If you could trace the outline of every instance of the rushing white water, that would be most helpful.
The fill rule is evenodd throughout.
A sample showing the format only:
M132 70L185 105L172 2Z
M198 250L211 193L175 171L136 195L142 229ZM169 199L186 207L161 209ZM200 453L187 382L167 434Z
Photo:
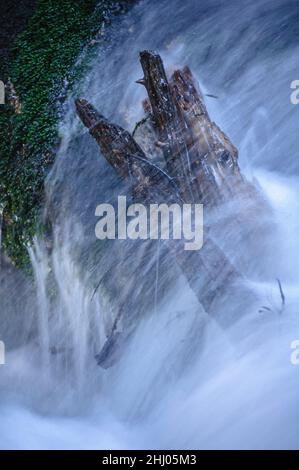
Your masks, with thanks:
M156 246L153 258L154 292L152 303L146 299L147 315L141 315L138 328L120 360L112 368L104 370L97 366L94 356L102 346L113 315L113 307L102 290L92 296L101 267L120 269L122 247L112 247L97 264L98 249L94 247L94 211L96 204L113 197L113 192L120 184L98 154L97 147L83 129L74 113L72 96L69 101L66 117L61 126L62 142L47 188L49 200L55 198L59 221L53 251L49 256L42 240L36 240L30 251L36 282L36 296L28 294L37 321L34 329L27 305L18 303L12 314L1 307L2 324L16 325L7 329L12 337L20 338L21 331L33 331L26 341L12 341L6 353L6 366L0 366L0 448L299 448L299 367L291 364L291 342L299 337L299 281L297 268L299 260L299 174L297 134L297 108L290 103L290 83L297 78L299 7L295 2L285 0L235 1L143 1L112 27L109 38L91 67L80 93L91 101L108 117L132 130L141 113L140 100L146 95L133 81L139 78L138 51L148 47L159 50L168 67L187 64L192 68L206 93L217 95L219 99L207 98L207 106L212 117L239 148L241 169L249 179L256 178L273 208L273 231L267 239L271 255L261 259L253 253L250 264L252 275L251 283L270 310L260 314L254 307L251 315L226 331L221 330L204 312L183 277L163 296L159 287L163 282L161 249ZM286 300L285 309L280 313L280 298L276 277L281 280ZM136 286L141 311L147 283L141 279L141 287ZM18 292L10 282L6 295L17 296ZM28 323L19 317L28 314Z

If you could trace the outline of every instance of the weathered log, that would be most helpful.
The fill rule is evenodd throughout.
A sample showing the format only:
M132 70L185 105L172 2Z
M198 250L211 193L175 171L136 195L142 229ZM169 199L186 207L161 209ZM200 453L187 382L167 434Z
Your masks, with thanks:
M182 123L179 118L173 97L172 91L167 78L161 58L159 55L149 51L144 51L140 53L140 60L144 73L144 77L141 82L146 88L148 95L157 132L157 139L163 151L165 161L167 170L171 176L175 179L178 186L185 201L194 203L196 199L193 194L191 186L191 169L188 152L184 136L185 130Z
M99 144L103 155L121 177L130 178L135 201L141 201L145 204L156 203L175 203L182 204L182 200L176 186L165 172L152 164L128 132L102 118L101 122L97 119L99 115L92 105L83 100L75 100L79 116L87 109L89 114L93 109L94 121L90 123L90 132ZM228 285L230 278L234 279L241 278L224 254L208 236L208 227L205 231L205 240L201 250L188 252L184 249L184 241L178 240L168 242L173 248L180 261L181 266L189 282L194 286L196 282L194 278L198 274L197 269L202 268L207 277L205 291L213 290L213 295L204 295L202 291L194 291L208 312L212 300L219 289L219 284L214 289L215 271L220 278L225 278ZM104 122L104 130L100 124ZM115 135L115 140L110 138ZM207 297L210 301L204 301ZM196 270L191 268L195 266Z
M243 179L237 163L237 150L225 135L210 119L202 97L188 68L176 72L168 82L161 58L152 52L145 51L140 54L144 77L141 82L147 89L150 105L147 101L145 107L154 124L154 131L161 146L165 160L165 170L157 166L143 151L128 131L110 122L95 110L86 100L80 99L76 100L77 114L99 144L102 154L121 177L130 181L134 200L143 204L158 203L202 203L214 207L235 191L235 187L241 190L247 188L247 182ZM238 318L241 310L245 311L255 297L249 288L244 285L244 279L221 250L210 237L209 228L205 227L203 248L199 251L184 251L184 240L168 240L167 245L206 312L216 316L217 321L229 324ZM115 320L111 333L98 359L100 364L110 366L116 343L121 337L116 327L124 310L121 309ZM230 305L230 318L223 314L228 305L238 294L242 302L235 307Z
M135 202L142 201L145 203L153 203L161 201L164 196L169 202L174 201L179 198L179 195L174 196L173 193L178 191L175 181L162 169L150 161L128 131L124 130L119 126L108 121L89 103L83 99L77 99L75 102L78 115L91 134L95 139L99 145L102 153L108 162L117 172L122 177L130 180L132 190Z
M76 99L76 106L78 114L87 125L92 135L99 144L103 155L120 176L130 179L134 200L148 204L153 203L182 204L180 193L176 185L164 171L153 165L129 133L118 126L107 121L85 100ZM242 277L234 268L224 254L208 236L208 228L206 228L204 244L201 250L188 252L184 249L184 240L168 241L169 245L176 255L180 265L188 280L205 309L209 312L212 301L216 296L217 292L221 293L220 285L224 285L222 279L226 279L226 290L231 282ZM196 288L198 273L198 269L202 269L202 276L206 277L204 290ZM220 284L215 283L215 271L220 280Z
M201 93L189 68L185 67L184 69L175 71L170 81L174 102L175 102L181 124L186 129L185 134L185 140L190 162L193 188L198 191L200 200L206 205L211 206L223 201L226 196L231 196L232 192L229 187L232 174L233 178L234 192L243 180L237 163L238 151L228 138L211 120L209 116Z
M145 86L148 93L156 129L158 140L164 144L163 150L167 167L170 173L177 178L186 201L191 202L199 201L210 207L223 202L225 196L230 196L240 190L241 184L243 192L248 184L241 175L237 161L238 151L228 138L209 117L202 94L189 68L175 71L168 83L166 74L160 56L150 51L143 51L140 55L141 64L144 72L144 78L142 82Z

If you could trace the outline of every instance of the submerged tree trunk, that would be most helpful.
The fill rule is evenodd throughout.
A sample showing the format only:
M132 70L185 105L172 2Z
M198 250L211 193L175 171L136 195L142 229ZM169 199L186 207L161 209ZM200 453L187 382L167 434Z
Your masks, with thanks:
M257 189L242 176L238 164L238 152L227 136L210 119L201 93L189 68L175 71L168 82L160 55L144 50L140 55L144 78L137 81L146 87L149 99L144 104L144 108L148 114L147 118L148 140L156 140L148 143L150 148L162 151L165 165L157 166L153 154L147 156L129 132L110 122L94 109L92 105L83 99L76 99L76 109L81 120L98 143L102 154L119 175L130 182L134 201L147 205L151 203L182 204L202 203L205 208L216 210L224 202L245 193L259 201L260 197ZM205 225L203 248L197 251L185 251L183 240L170 240L165 242L171 256L174 256L187 280L206 312L214 316L219 323L228 324L239 318L241 312L245 312L250 304L256 299L254 294L245 284L243 277L233 265L223 251L212 239L209 227ZM98 362L105 367L111 364L110 357L120 336L116 328L124 309L120 309L103 350L98 357ZM237 307L233 307L231 300L238 295L242 302Z

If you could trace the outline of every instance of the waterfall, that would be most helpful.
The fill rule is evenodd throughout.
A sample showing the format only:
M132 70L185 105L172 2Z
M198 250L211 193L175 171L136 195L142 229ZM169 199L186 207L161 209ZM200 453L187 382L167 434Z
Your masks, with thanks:
M47 178L45 211L56 220L50 247L42 236L36 236L29 250L33 271L32 317L27 322L26 337L6 350L6 364L0 367L0 447L5 448L243 448L297 448L299 369L291 363L291 342L299 338L299 289L298 264L299 176L297 108L290 103L290 83L297 78L299 7L287 0L237 1L143 0L111 25L106 42L101 45L80 87L80 94L91 101L106 116L131 131L142 116L141 102L146 92L134 82L141 77L137 53L144 48L158 50L169 69L188 64L199 81L206 96L206 103L213 120L226 132L238 148L241 169L250 181L256 181L272 209L271 221L273 229L255 250L243 245L250 285L261 298L260 311L252 306L250 314L225 331L205 312L175 264L166 258L162 244L131 244L127 241L101 242L95 238L95 209L98 203L115 201L118 195L128 194L128 189L108 166L75 114L73 95L68 98L65 115L60 125L61 143L52 169ZM112 329L120 307L132 313L133 323L125 318L118 328L130 329L130 336L113 365L106 369L98 367L96 359ZM231 259L235 257L235 236L223 225L217 237ZM10 286L2 295L17 298L20 292ZM134 284L130 274L135 268L140 270L139 282ZM23 322L17 322L14 333L17 338L24 329ZM286 300L282 312L278 278ZM20 318L23 308L20 303L11 310ZM1 308L0 315L8 323L8 312Z

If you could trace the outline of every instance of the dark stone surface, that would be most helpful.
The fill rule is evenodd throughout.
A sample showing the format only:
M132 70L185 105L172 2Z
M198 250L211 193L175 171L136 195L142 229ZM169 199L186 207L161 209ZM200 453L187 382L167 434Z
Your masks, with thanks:
M1 0L0 3L1 18L0 39L0 71L2 80L6 80L6 69L5 65L9 57L11 47L13 44L16 37L25 27L37 4L37 0Z

